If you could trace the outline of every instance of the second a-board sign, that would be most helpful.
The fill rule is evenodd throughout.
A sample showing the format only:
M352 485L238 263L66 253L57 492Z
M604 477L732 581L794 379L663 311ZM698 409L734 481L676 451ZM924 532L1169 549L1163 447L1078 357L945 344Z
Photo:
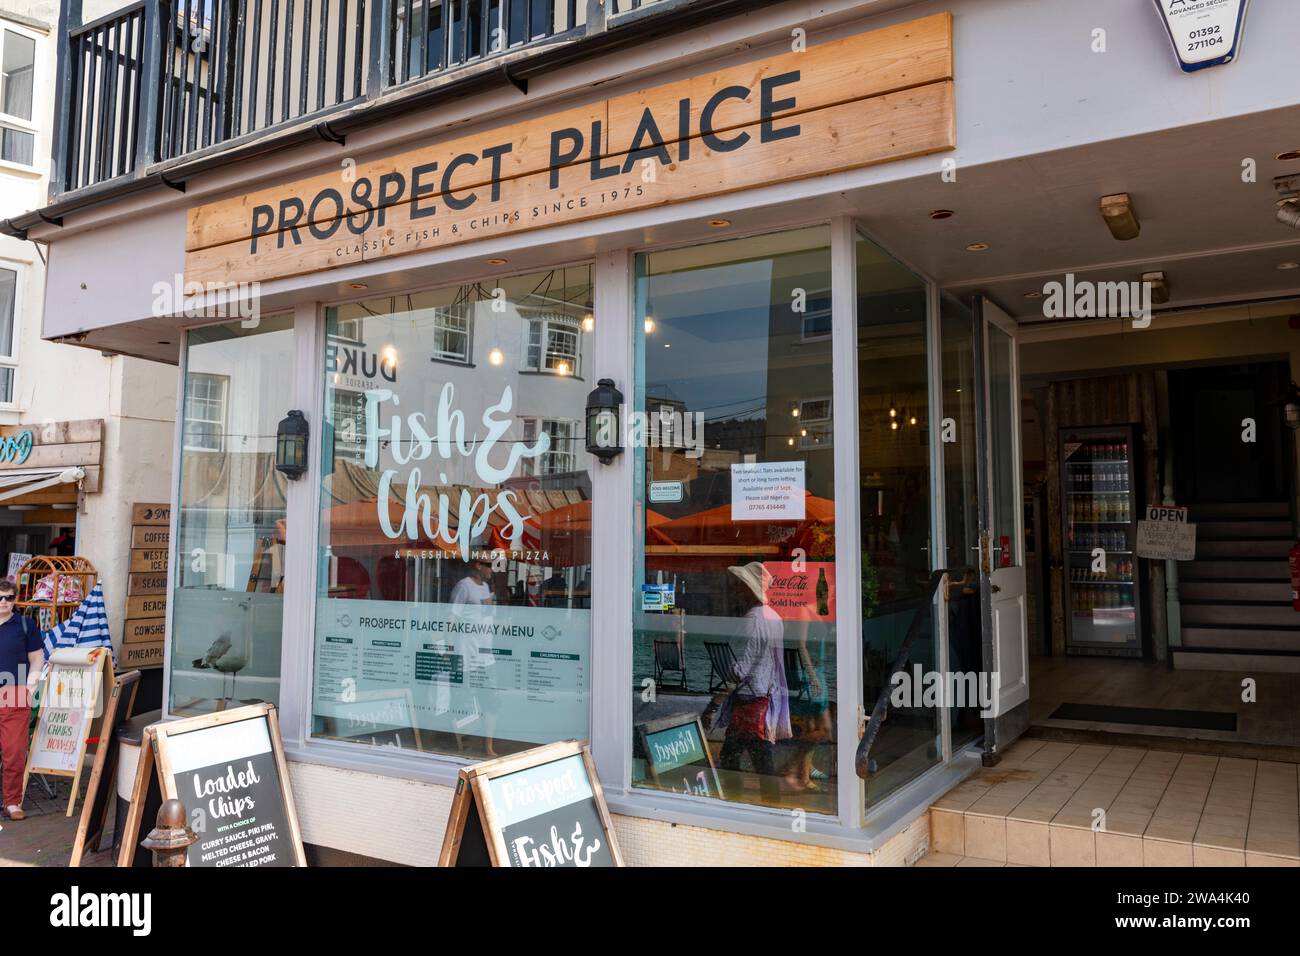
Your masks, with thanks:
M111 688L114 682L112 659L108 650L102 647L84 648L66 647L53 650L40 686L40 698L23 777L23 793L32 774L72 777L71 793L66 814L71 817L77 799L87 746L98 745L102 731L97 732L96 723L103 715L104 686L106 680Z
M571 740L542 746L461 769L438 865L449 867L496 866L530 868L573 867L616 867L624 865L588 746L579 741Z
M122 657L125 666L136 668L159 667L163 664L169 557L170 505L166 503L135 503L132 509L132 528L127 585L127 608L122 641Z
M286 867L307 865L283 751L276 708L266 702L200 716L157 723L146 729L119 853L118 866L132 866L136 844L154 823L140 819L150 779L156 775L163 799L179 799L186 808L188 822L199 838L187 851L188 867Z
M718 798L725 797L701 719L698 714L683 714L636 724L636 758L643 760L645 775L659 788L680 793Z
M141 676L139 670L133 670L114 677L106 688L99 733L90 775L68 866L79 867L85 853L98 851L104 836L110 810L115 804L115 787L119 745L117 730L120 723L131 718Z

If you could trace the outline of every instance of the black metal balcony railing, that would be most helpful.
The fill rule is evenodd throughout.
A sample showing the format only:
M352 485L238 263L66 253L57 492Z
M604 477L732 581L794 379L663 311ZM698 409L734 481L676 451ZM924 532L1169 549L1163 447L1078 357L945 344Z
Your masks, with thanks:
M70 78L68 125L61 141L65 190L124 175L135 166L140 119L142 53L146 26L146 3L137 4L68 33L66 53Z
M389 89L533 46L579 38L607 30L612 18L641 21L640 14L706 5L707 0L143 0L81 26L81 0L65 0L58 96L59 108L52 193L66 193L144 171L148 167L261 133L384 95Z

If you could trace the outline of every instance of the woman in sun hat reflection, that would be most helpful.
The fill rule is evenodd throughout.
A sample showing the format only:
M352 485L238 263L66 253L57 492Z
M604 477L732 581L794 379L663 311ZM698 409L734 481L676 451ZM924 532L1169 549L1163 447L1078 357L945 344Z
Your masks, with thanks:
M784 666L784 629L782 620L766 603L771 574L759 561L740 566L730 566L728 570L733 587L747 608L743 616L741 634L745 642L736 662L738 684L731 700L731 711L719 760L721 768L739 772L742 754L748 752L765 801L772 802L776 796L776 780L774 762L775 743L791 737L788 684Z

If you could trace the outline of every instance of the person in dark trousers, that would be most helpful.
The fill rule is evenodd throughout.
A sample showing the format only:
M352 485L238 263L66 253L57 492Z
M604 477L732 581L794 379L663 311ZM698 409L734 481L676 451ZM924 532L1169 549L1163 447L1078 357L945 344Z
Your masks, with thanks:
M0 580L0 682L0 759L0 787L6 814L12 820L24 820L23 801L23 781L27 755L28 735L31 713L30 698L41 673L43 662L42 640L38 626L26 617L15 613L16 587L11 579Z

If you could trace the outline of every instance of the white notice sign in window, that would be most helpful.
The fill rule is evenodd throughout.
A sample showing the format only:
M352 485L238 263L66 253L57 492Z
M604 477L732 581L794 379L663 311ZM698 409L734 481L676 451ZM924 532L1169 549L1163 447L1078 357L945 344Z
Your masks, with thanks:
M731 464L731 517L732 521L779 520L803 520L805 516L805 463L801 461L767 462Z

